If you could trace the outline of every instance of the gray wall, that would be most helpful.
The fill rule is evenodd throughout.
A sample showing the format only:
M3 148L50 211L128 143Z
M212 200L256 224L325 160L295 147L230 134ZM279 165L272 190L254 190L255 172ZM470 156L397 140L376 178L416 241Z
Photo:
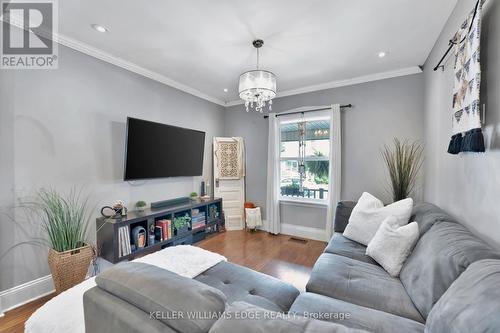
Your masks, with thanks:
M276 99L272 107L276 113L303 106L328 105L334 103L346 104L351 103L355 106L342 112L343 135L342 168L342 199L356 200L364 190L388 201L391 197L387 195L385 170L380 155L380 149L395 137L423 140L424 78L422 73L413 75L291 96ZM256 203L265 209L266 193L266 178L268 123L261 115L254 112L246 113L242 104L227 109L225 119L225 133L230 136L243 136L246 142L247 154L247 199ZM296 224L324 228L325 207L317 207L315 216L307 221L296 217L300 217L297 211L283 215L282 223ZM301 210L295 206L287 209ZM317 221L323 221L320 226Z
M224 108L214 104L61 46L59 69L50 71L44 70L0 70L0 205L2 214L0 218L0 253L1 257L0 291L48 274L46 251L32 245L22 245L12 249L13 244L32 239L39 231L39 226L27 223L18 209L12 210L13 205L21 198L31 195L35 189L45 186L64 191L73 186L84 187L85 192L91 194L91 202L96 205L96 214L101 206L122 198L130 207L137 200L142 199L148 202L188 195L192 191L198 191L201 177L193 177L153 180L127 183L123 181L123 158L126 116L130 116L207 131L203 178L211 178L211 137L224 135Z
M425 187L424 196L425 200L435 203L454 215L473 231L500 249L500 131L500 6L498 1L490 0L485 3L483 14L481 56L483 74L481 99L486 105L486 125L484 129L487 152L483 154L463 154L452 156L446 152L451 134L451 100L453 84L453 55L447 60L445 72L432 70L446 50L449 40L474 6L477 0L459 0L425 65L425 137L427 145L427 152L425 168Z

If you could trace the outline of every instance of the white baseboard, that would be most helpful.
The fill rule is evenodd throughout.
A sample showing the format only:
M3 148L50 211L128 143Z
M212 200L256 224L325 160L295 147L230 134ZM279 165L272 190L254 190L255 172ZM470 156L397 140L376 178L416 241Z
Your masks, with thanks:
M6 312L17 307L54 292L54 287L51 275L48 275L37 279L9 289L4 291L0 292L0 318Z
M319 229L315 228L281 223L281 233L287 235L321 241L326 241L326 229Z

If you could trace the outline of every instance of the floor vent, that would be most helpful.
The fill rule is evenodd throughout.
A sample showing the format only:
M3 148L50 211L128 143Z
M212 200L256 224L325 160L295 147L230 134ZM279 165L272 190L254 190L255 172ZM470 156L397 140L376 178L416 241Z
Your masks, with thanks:
M300 238L294 237L290 237L289 240L290 241L304 244L308 243L308 240Z

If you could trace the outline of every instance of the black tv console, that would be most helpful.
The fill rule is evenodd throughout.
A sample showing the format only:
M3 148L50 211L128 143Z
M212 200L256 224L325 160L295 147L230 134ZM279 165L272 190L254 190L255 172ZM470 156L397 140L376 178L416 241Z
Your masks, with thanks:
M135 211L129 211L127 215L120 218L107 218L101 217L96 219L97 241L97 247L99 252L99 256L113 263L126 260L130 260L159 250L169 246L184 244L191 244L201 240L212 234L224 229L224 218L221 198L211 198L206 200L192 200L187 203L159 208L147 209L143 212ZM200 213L205 213L205 225L193 230L191 227L179 234L175 234L174 230L172 230L172 237L168 239L160 241L156 240L152 243L150 236L154 236L154 228L156 221L164 219L173 220L174 217L187 215L191 216L193 209L198 209ZM120 238L119 229L122 227L128 227L130 241L132 241L132 229L136 226L142 226L146 231L146 246L142 248L137 249L129 254L120 255L120 248L123 238Z

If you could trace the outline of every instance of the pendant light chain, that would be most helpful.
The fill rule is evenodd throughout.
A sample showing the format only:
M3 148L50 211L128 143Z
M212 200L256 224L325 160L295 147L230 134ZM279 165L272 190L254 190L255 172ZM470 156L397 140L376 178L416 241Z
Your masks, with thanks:
M260 50L261 49L257 48L257 70L260 70Z

